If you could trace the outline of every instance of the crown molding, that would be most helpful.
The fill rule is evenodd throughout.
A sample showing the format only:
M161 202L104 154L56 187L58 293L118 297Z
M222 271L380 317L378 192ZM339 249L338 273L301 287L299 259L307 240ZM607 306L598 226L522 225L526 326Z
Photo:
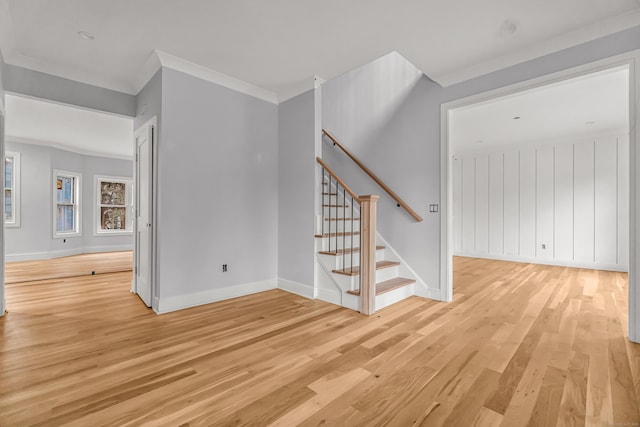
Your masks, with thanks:
M133 154L129 156L110 153L80 148L65 144L53 141L42 140L6 135L6 142L42 146L48 147L70 152L81 155L99 157L122 160L133 160Z
M166 67L222 86L263 100L274 104L278 104L278 97L276 93L270 91L225 74L216 71L159 50L154 51L162 67Z

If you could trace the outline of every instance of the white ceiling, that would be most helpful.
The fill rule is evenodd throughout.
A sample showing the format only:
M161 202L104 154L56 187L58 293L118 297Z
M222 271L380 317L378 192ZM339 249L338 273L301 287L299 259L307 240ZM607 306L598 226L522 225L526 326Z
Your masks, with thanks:
M156 49L273 92L281 101L310 86L313 76L329 79L396 50L438 83L447 85L640 24L640 0L364 0L325 0L320 2L308 0L121 0L99 1L73 0L0 0L0 47L7 62L49 73L134 94L139 90L139 75L146 61ZM511 38L500 34L505 19L518 23L518 31ZM76 34L82 30L92 33L96 40L84 40Z
M490 101L457 109L450 112L450 148L452 153L501 145L566 139L597 134L629 133L629 69L623 67L588 75ZM521 119L514 119L517 115Z
M6 95L6 133L9 140L46 145L86 154L120 158L131 159L133 151L133 124L132 119L115 116L108 114L22 97L10 95Z

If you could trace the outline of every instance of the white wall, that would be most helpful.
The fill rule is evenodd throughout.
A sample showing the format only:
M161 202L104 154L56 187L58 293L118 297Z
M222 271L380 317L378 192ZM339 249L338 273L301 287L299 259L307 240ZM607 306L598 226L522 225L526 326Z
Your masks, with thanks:
M572 141L531 144L480 149L453 155L453 195L454 253L460 255L623 271L628 271L629 171L629 135L616 136L600 136Z
M9 138L6 143L6 150L20 153L21 157L20 197L21 215L20 228L5 228L5 248L7 261L34 259L43 259L82 253L132 249L133 235L94 236L96 199L94 185L94 175L102 175L124 177L132 177L133 165L131 160L123 160L84 155L45 146L13 142ZM58 239L53 239L52 198L52 176L54 169L64 170L82 173L81 215L82 227L82 235Z

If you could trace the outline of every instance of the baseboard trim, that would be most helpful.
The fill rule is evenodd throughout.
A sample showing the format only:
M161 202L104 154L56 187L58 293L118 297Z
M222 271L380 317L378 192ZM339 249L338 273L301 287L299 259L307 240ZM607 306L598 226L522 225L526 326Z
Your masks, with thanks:
M292 293L310 299L314 299L314 291L313 286L300 283L292 281L286 279L278 278L278 283L277 288L290 293Z
M106 246L84 247L66 250L46 252L7 254L5 256L5 262L40 260L52 259L69 256L92 253L129 251L133 250L133 245L119 245L117 246Z
M442 296L441 290L428 287L424 288L420 286L416 286L414 292L416 296L418 296L439 301L443 301Z
M513 256L508 256L484 254L474 254L454 252L453 256L485 259L505 261L545 265L587 269L612 271L621 272L628 272L628 266L624 265L583 262L574 261L558 260L533 258Z
M343 302L341 293L335 290L328 289L320 287L319 286L317 295L317 299L334 304L339 305L343 305Z
M157 313L162 314L225 300L249 295L278 288L278 279L272 279L268 280L241 284L197 293L167 297L160 296L157 302Z

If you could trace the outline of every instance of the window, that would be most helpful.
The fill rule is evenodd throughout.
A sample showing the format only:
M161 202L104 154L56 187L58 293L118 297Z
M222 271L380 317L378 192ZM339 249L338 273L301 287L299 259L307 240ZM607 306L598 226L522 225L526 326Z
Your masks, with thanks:
M20 153L7 152L5 156L5 167L4 190L5 197L4 216L4 222L7 227L20 227Z
M126 178L105 176L95 176L97 205L96 214L96 234L101 235L110 235L127 233L131 233L133 228L132 202L133 200L132 193L133 183L130 178Z
M81 174L57 170L54 170L53 194L54 206L53 221L54 219L54 238L61 238L81 235L80 218L80 200Z

